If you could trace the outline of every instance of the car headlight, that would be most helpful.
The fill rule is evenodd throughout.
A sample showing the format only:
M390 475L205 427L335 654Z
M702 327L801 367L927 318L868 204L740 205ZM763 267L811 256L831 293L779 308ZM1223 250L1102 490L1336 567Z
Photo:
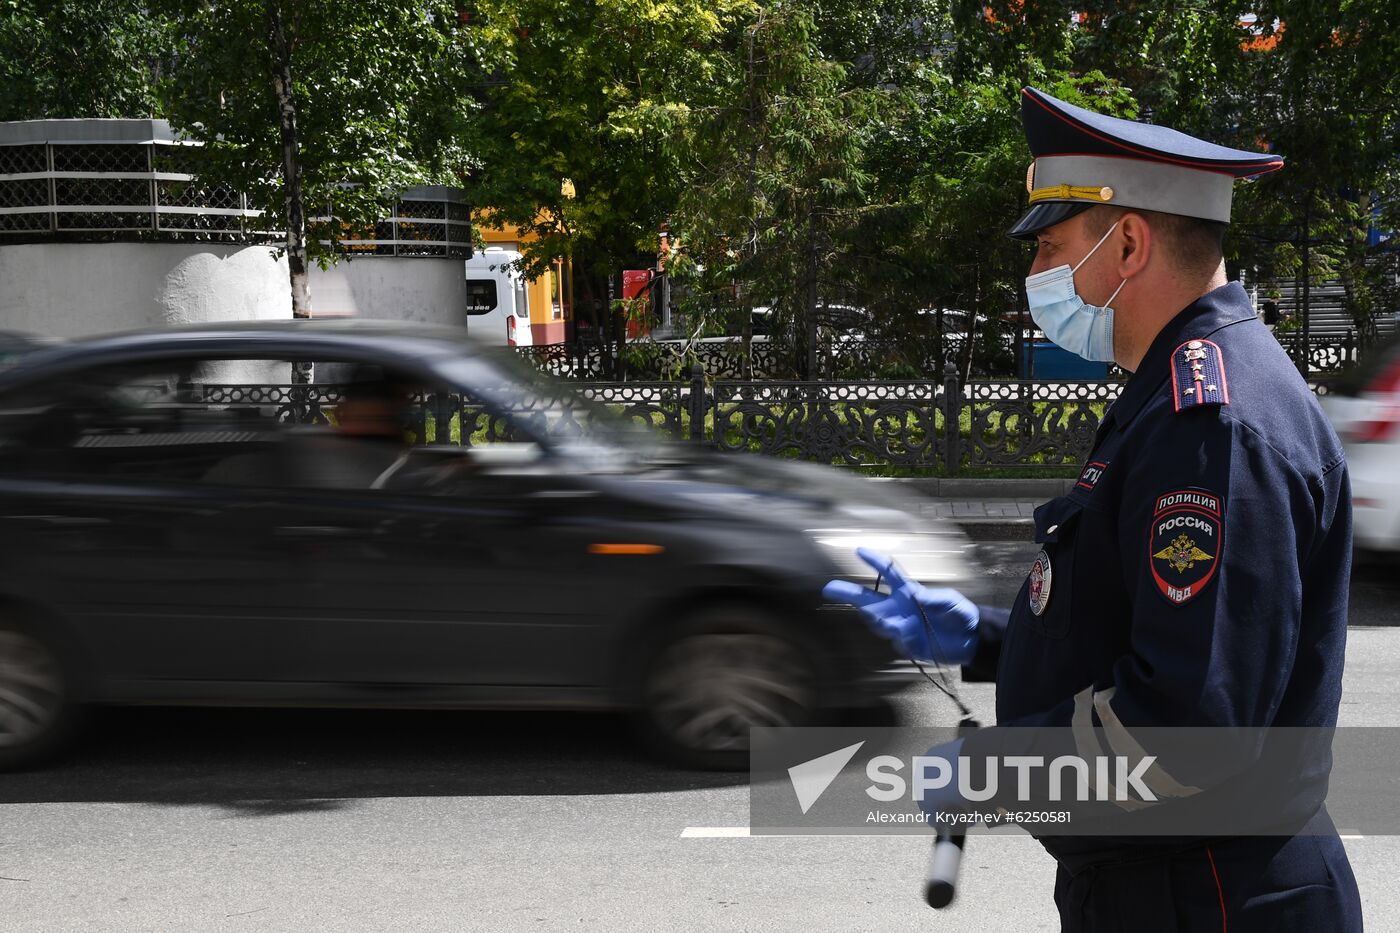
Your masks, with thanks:
M823 548L839 569L843 578L860 583L874 583L877 572L856 555L856 549L862 547L893 557L907 576L927 585L954 585L967 579L967 571L961 542L947 535L877 531L827 530L815 529L809 531L816 543Z

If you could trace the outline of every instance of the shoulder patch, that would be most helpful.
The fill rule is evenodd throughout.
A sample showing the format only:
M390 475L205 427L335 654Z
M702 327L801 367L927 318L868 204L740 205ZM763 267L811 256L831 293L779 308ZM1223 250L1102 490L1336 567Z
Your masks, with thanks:
M1173 351L1171 358L1173 402L1177 412L1202 405L1227 405L1229 401L1227 379L1221 349L1212 341L1195 339L1183 343Z
M1181 605L1195 598L1211 580L1222 557L1224 529L1220 497L1203 489L1188 488L1166 493L1157 497L1148 539L1148 557L1153 578L1159 592L1172 605Z

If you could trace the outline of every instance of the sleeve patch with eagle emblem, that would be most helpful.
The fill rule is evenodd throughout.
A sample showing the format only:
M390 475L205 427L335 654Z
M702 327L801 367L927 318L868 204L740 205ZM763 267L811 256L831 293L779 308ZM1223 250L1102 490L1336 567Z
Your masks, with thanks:
M1172 604L1181 605L1195 598L1213 578L1222 553L1223 543L1223 524L1220 497L1205 490L1185 489L1158 495L1149 534L1148 555L1153 578L1159 593Z

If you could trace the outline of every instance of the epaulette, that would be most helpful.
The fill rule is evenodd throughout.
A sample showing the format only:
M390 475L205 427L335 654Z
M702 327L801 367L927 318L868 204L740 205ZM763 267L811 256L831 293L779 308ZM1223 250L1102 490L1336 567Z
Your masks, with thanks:
M1190 340L1177 347L1172 354L1172 371L1173 401L1177 412L1200 405L1227 405L1229 401L1227 380L1222 352L1216 344L1207 340Z

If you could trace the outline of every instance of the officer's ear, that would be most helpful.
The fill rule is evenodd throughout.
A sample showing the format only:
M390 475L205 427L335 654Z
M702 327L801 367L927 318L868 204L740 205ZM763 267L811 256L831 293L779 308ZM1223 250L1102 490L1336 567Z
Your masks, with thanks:
M1127 212L1120 218L1118 231L1120 250L1118 276L1123 279L1128 279L1140 273L1147 265L1156 246L1152 229L1144 216L1134 212Z

